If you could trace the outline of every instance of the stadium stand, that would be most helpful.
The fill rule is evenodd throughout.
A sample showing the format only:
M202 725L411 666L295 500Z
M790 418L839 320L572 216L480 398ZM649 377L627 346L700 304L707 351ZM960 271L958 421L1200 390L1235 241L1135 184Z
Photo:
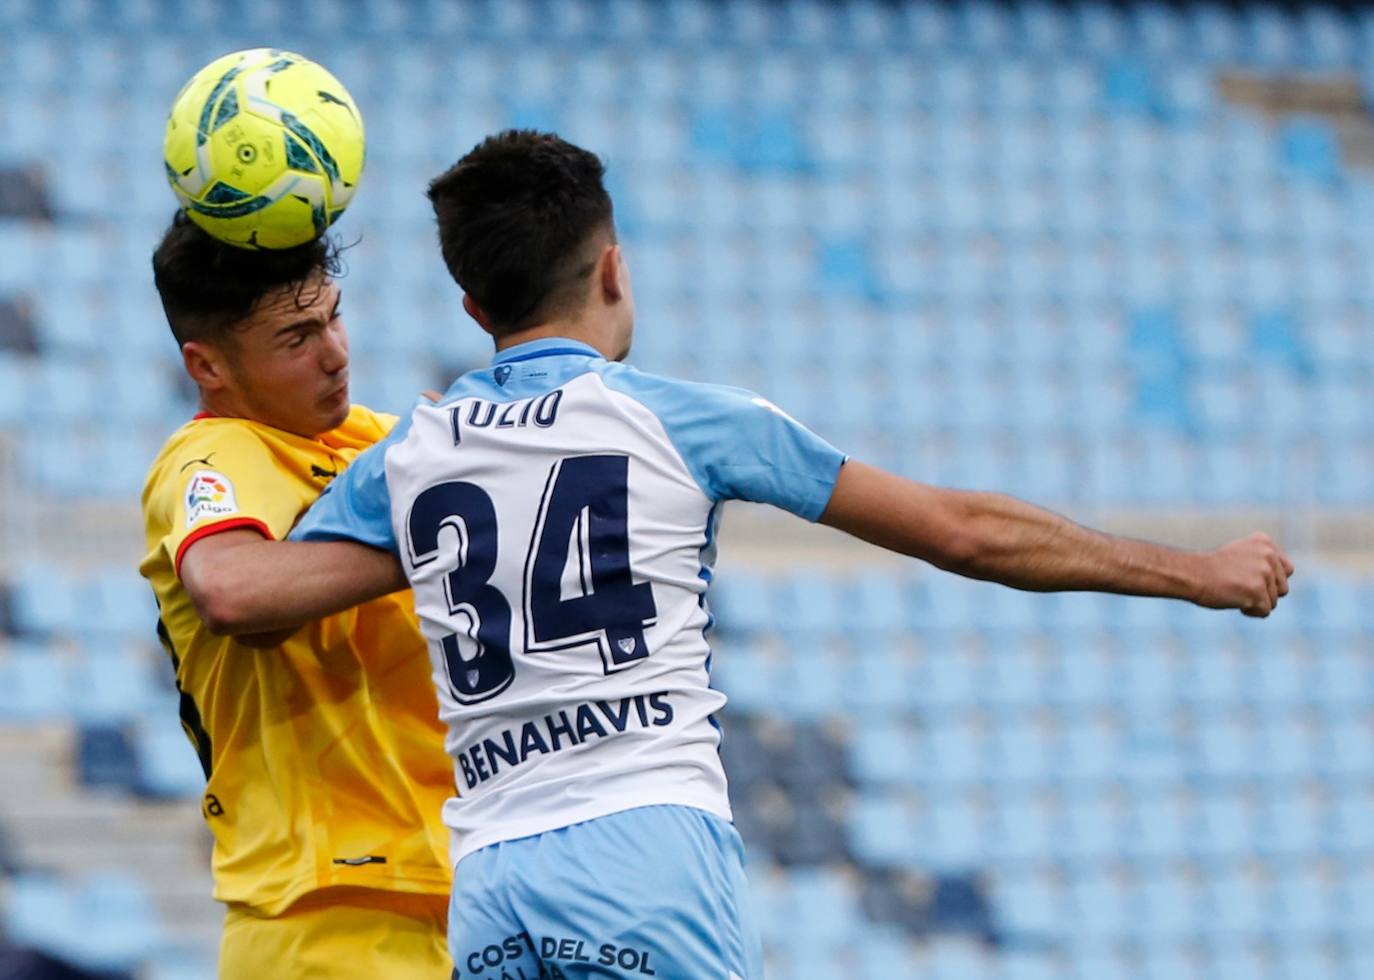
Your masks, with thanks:
M178 980L212 977L220 910L211 902L195 755L182 737L150 597L137 577L140 481L162 437L194 411L147 272L150 251L174 206L159 161L165 111L185 77L221 52L271 42L330 65L358 99L370 131L367 177L339 232L352 241L344 297L353 339L355 400L391 411L488 354L444 276L422 187L486 132L508 125L550 126L605 155L638 297L638 366L760 390L854 455L926 481L1003 489L1119 529L1201 546L1258 523L1281 532L1300 560L1292 597L1264 624L1169 604L1090 596L1026 596L868 557L742 509L727 516L713 670L730 697L723 745L774 978L1313 980L1374 976L1374 297L1373 13L1359 6L854 0L519 0L233 4L220 0L17 0L0 8L0 301L0 573L6 597L0 646L0 834L6 841L0 920L8 939L104 974Z

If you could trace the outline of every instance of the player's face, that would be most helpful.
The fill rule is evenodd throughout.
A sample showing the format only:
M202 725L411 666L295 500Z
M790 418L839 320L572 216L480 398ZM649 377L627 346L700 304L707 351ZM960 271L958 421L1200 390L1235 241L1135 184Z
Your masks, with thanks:
M246 417L301 435L314 436L335 428L345 420L350 409L348 378L349 350L346 330L339 311L340 289L330 279L322 277L301 287L270 294L234 334L227 353L235 399Z

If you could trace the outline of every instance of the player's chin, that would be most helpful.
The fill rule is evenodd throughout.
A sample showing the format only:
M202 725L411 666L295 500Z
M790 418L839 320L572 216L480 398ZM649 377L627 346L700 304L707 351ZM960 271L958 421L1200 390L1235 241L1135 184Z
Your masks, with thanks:
M340 425L347 419L351 406L348 389L345 387L339 392L332 395L321 401L319 408L324 425L321 431L325 431L335 428Z

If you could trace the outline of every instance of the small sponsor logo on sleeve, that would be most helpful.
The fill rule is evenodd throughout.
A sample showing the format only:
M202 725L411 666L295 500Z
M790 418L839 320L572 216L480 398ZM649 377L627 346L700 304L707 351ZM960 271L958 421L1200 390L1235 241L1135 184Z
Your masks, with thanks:
M192 476L187 486L185 497L186 525L189 529L198 522L207 518L215 518L233 514L239 511L232 482L222 473L212 470L198 470Z

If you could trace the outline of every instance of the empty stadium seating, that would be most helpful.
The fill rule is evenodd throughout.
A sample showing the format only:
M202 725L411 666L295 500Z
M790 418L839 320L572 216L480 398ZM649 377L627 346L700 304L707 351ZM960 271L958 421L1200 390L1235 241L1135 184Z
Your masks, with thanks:
M148 256L173 208L158 158L166 109L185 77L217 54L269 40L329 64L359 99L369 130L369 170L339 233L352 242L344 288L357 400L392 411L488 356L486 338L466 321L437 254L423 184L489 131L508 125L552 126L604 155L637 292L639 367L758 389L854 455L922 480L1000 489L1086 515L1251 512L1368 514L1374 504L1374 173L1353 158L1331 118L1301 113L1272 119L1222 96L1218 72L1334 72L1374 86L1374 14L1319 6L759 0L371 0L243 5L214 0L15 0L0 7L0 164L43 166L58 220L0 219L0 296L33 304L39 353L0 350L0 463L15 461L7 494L127 515L160 440L195 410L148 276ZM1309 980L1374 976L1374 723L1374 577L1340 566L1305 563L1291 599L1262 625L1176 605L1092 596L1029 596L910 568L773 570L728 560L715 589L713 681L730 695L723 747L774 978ZM1 559L8 635L0 635L0 732L70 732L63 792L77 802L177 800L193 821L202 777L178 727L169 666L153 635L155 611L133 565L53 558L23 537ZM0 900L7 935L88 967L172 980L212 976L216 907L168 890L166 871L114 863L91 872L26 867L18 834Z

